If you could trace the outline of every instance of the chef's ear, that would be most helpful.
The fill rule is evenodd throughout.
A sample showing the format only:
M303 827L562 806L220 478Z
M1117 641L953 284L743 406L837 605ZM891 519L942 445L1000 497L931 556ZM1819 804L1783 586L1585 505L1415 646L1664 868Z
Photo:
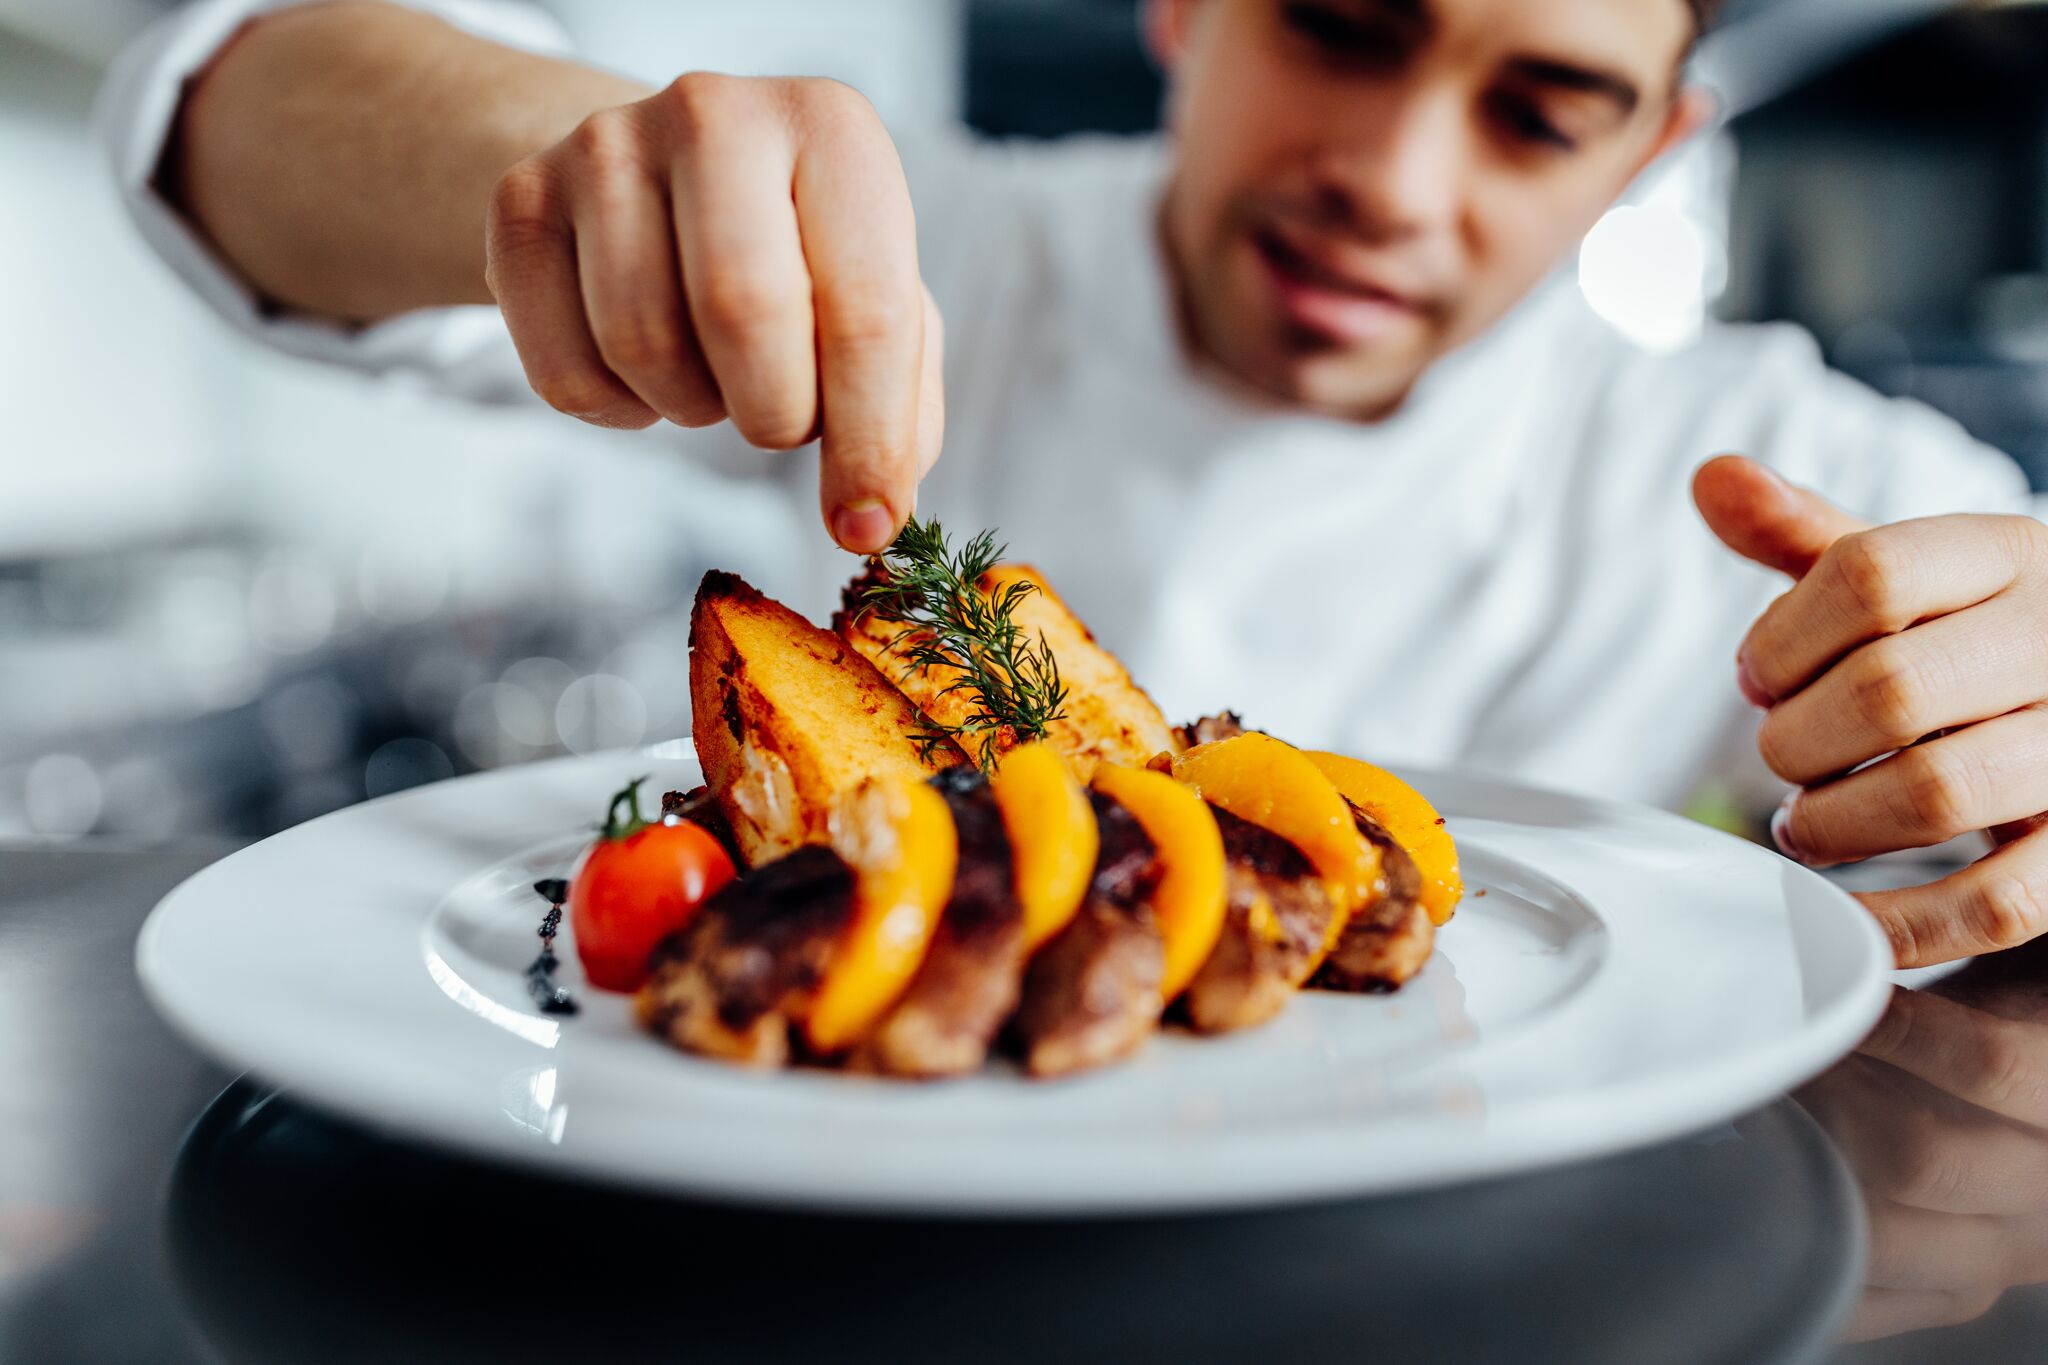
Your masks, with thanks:
M1168 74L1175 70L1186 48L1194 13L1202 0L1143 0L1142 15L1143 36L1147 49L1156 63Z

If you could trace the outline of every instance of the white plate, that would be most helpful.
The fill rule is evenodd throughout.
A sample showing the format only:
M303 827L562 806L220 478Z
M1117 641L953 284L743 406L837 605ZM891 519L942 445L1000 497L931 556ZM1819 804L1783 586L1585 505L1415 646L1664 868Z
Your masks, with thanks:
M585 989L568 950L561 975L585 1006L573 1019L538 1014L523 987L544 905L530 883L564 873L611 793L628 777L653 772L652 790L695 785L694 760L670 749L548 762L434 785L338 812L263 841L195 875L155 909L137 945L140 976L156 1007L204 1049L313 1101L383 1127L541 1169L729 1199L926 1213L1101 1213L1249 1205L1438 1185L1601 1154L1691 1131L1755 1107L1821 1070L1861 1039L1884 1005L1889 952L1871 921L1846 893L1771 853L1664 813L1452 775L1417 775L1458 838L1469 891L1427 971L1395 997L1304 994L1269 1026L1212 1040L1164 1033L1134 1060L1078 1078L1041 1084L996 1067L967 1080L923 1085L817 1072L751 1073L681 1055L633 1029L624 999Z

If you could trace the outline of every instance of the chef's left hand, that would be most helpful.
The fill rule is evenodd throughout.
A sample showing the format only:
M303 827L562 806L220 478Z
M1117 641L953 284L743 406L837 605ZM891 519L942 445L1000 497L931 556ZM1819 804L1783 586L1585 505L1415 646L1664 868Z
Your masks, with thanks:
M1926 886L1860 895L1890 937L1900 966L1921 966L2015 946L2048 931L2048 709L2048 526L2022 516L1951 515L1873 527L1739 456L1709 461L1694 478L1694 499L1709 525L1732 550L1797 580L1753 625L1737 656L1738 686L1766 712L1758 739L1771 770L1799 788L1773 821L1773 834L1787 855L1814 867L1845 863L1900 849L1932 846L1974 831L1990 831L1998 848L1979 862Z

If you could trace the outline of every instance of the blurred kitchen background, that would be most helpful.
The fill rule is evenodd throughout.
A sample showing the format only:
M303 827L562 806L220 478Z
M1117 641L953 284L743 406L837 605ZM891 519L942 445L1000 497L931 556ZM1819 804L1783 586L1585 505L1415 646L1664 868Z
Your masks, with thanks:
M686 602L705 566L743 560L748 528L773 509L737 503L712 528L682 513L705 489L696 472L597 431L469 408L286 360L234 339L167 277L121 217L88 124L100 70L130 34L169 6L144 0L0 0L0 839L252 837L362 799L464 771L686 733ZM1838 365L1886 391L1923 397L2017 456L2048 487L2048 4L1945 5L1915 0L1737 0L1699 57L1701 74L1721 92L1730 125L1638 191L1591 235L1573 269L1592 306L1645 347L1681 348L1709 316L1793 320L1813 330ZM547 0L590 58L656 81L674 74L663 53L706 68L827 74L855 83L894 121L962 118L990 134L1030 136L1150 127L1159 88L1139 46L1132 0Z

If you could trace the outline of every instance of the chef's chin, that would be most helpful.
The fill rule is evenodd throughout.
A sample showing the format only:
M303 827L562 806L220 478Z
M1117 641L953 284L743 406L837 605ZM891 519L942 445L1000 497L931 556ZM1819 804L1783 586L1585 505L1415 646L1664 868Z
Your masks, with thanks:
M1422 374L1427 362L1410 347L1389 339L1345 345L1313 332L1276 323L1261 344L1240 356L1236 367L1242 380L1283 405L1345 420L1372 421L1388 417L1400 407Z

